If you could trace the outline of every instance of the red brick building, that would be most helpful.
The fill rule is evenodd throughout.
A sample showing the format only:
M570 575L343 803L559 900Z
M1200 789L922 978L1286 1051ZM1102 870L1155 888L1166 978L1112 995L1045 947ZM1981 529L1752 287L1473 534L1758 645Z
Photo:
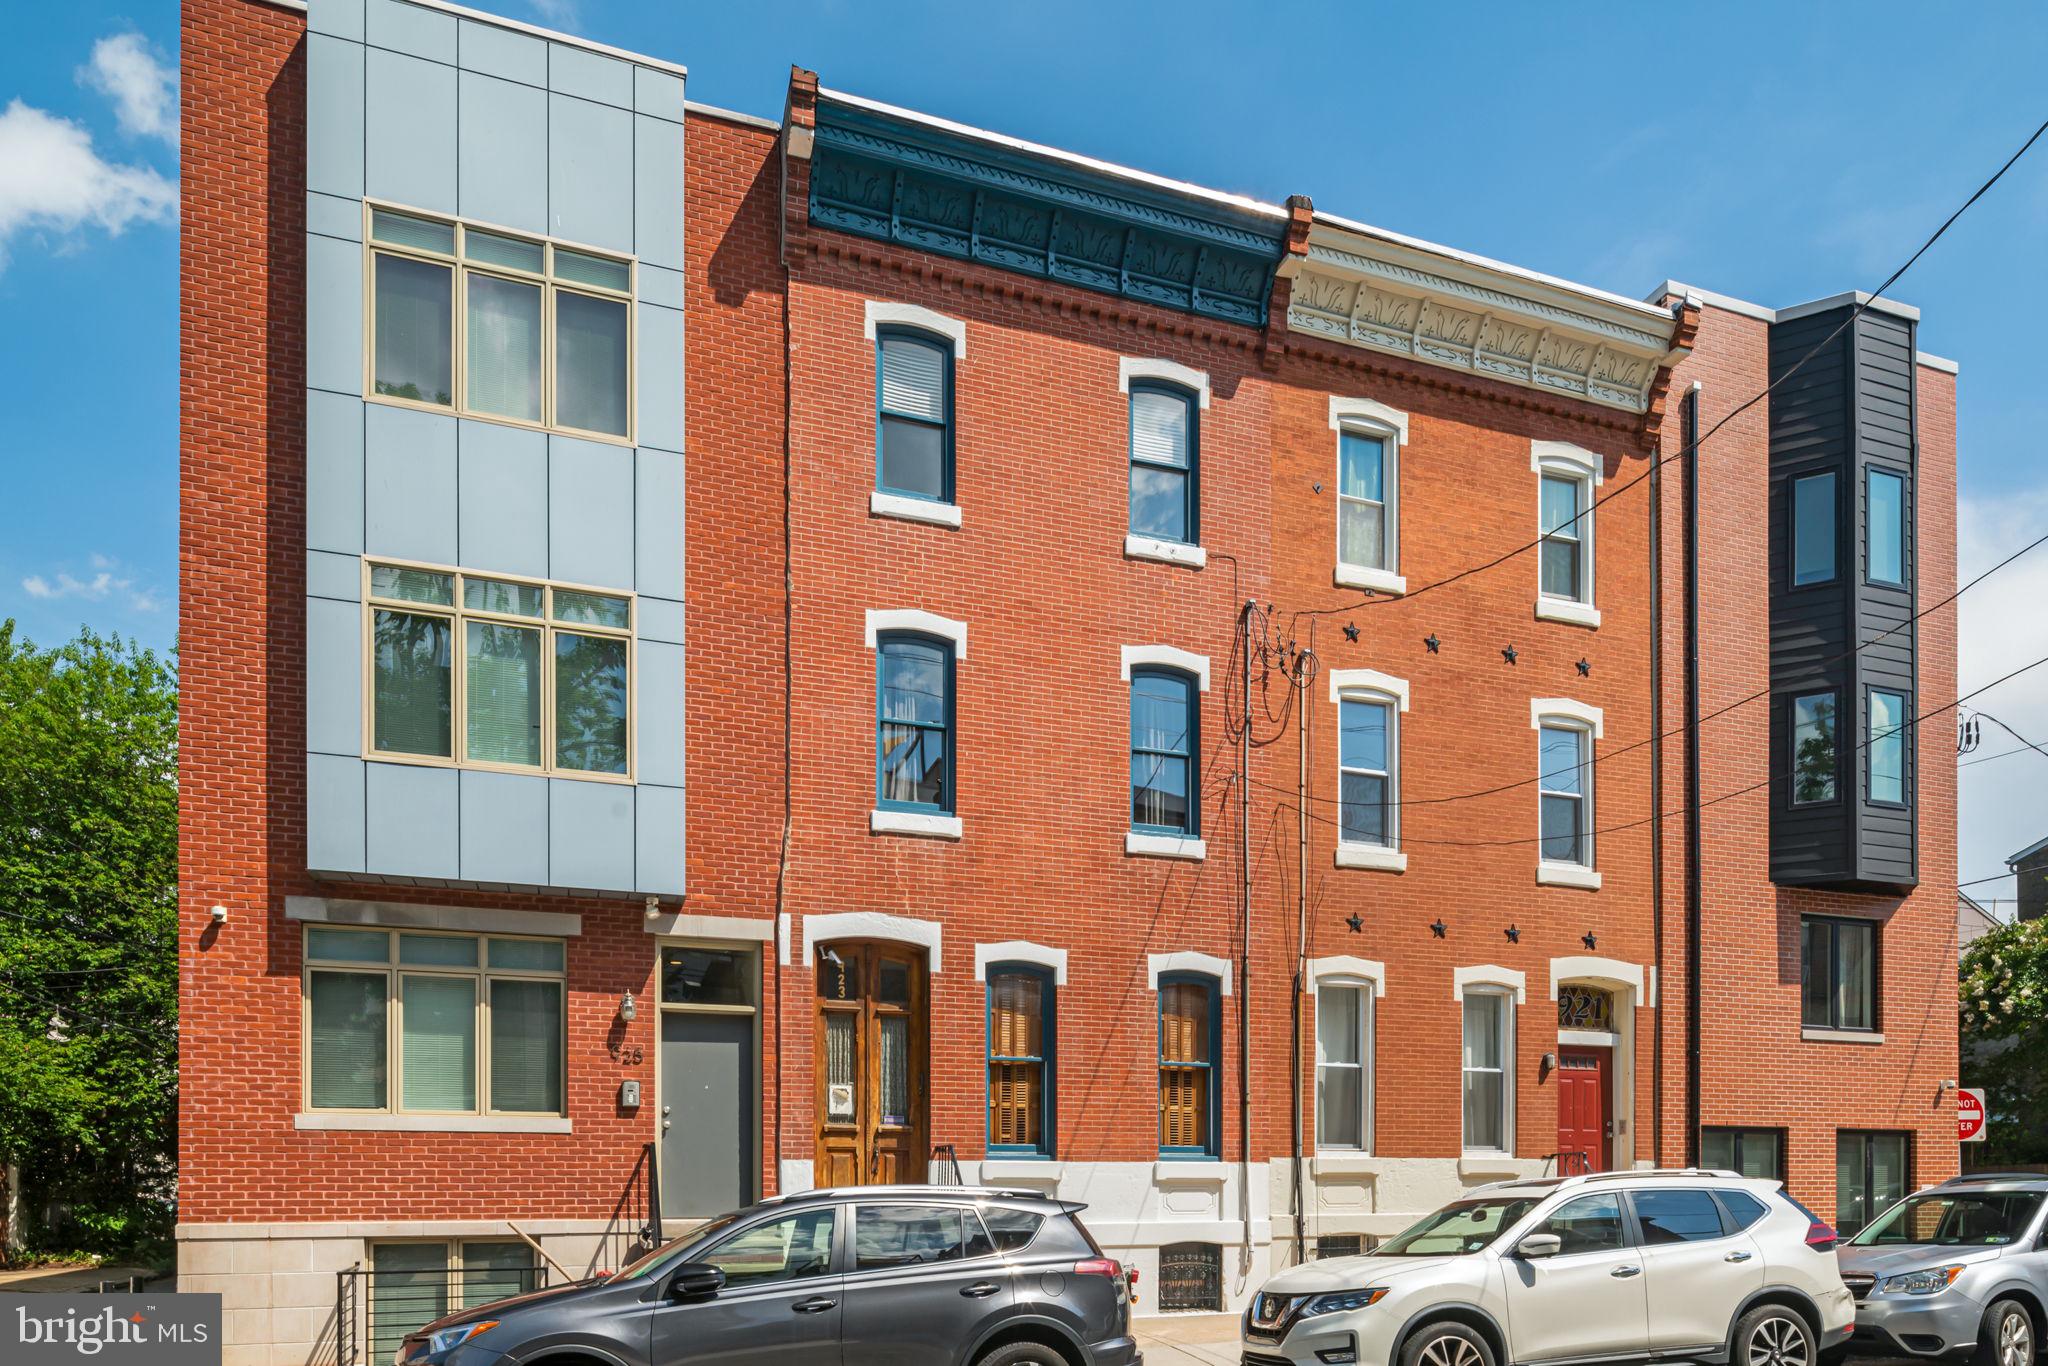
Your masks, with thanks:
M407 1312L388 1287L445 1298L610 1264L641 1231L651 1187L671 1228L782 1189L959 1174L1085 1200L1097 1239L1140 1269L1143 1307L1237 1306L1271 1268L1382 1237L1466 1186L1502 1175L1701 1160L1774 1176L1839 1220L1953 1168L1953 620L1931 612L1954 584L1954 369L1912 350L1913 310L1852 295L1779 313L1670 283L1637 302L1318 212L1215 193L793 81L780 124L687 104L680 67L423 0L203 0L184 14L182 1275L227 1296L229 1351L247 1359L363 1359Z

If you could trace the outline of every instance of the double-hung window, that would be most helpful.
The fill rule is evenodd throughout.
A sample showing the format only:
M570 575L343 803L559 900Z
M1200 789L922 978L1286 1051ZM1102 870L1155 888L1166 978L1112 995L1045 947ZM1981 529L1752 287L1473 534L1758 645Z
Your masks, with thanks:
M1393 438L1380 433L1345 427L1339 433L1338 510L1338 556L1340 566L1373 571L1394 570L1394 529L1392 499Z
M1462 995L1462 1144L1465 1151L1503 1153L1513 1150L1513 998L1505 989L1470 988Z
M369 211L370 331L367 394L373 398L625 441L631 439L634 267L631 260L413 213L372 206Z
M305 1097L308 1110L451 1115L561 1115L564 1111L565 1033L564 1029L565 945L561 940L308 926L305 933Z
M1871 1031L1878 1028L1878 944L1876 923L1870 920L1816 916L1801 917L1802 1026L1812 1029Z
M1131 804L1133 829L1139 833L1198 835L1199 804L1193 787L1199 776L1197 684L1192 676L1174 669L1140 668L1131 672Z
M1592 733L1585 726L1547 719L1538 726L1539 752L1540 861L1547 863L1593 867L1591 780Z
M618 779L630 777L633 599L626 595L450 569L366 562L370 709L368 757Z
M1901 473L1872 465L1866 471L1866 580L1873 585L1902 588L1906 585L1905 557L1906 534L1905 479Z
M949 814L954 810L953 762L951 736L953 721L954 650L950 641L911 633L889 633L877 639L877 802L884 809Z
M1055 1043L1054 984L1052 974L1039 967L1009 964L990 967L987 982L987 1019L988 1151L993 1155L1051 1156L1053 1149L1053 1067Z
M1197 479L1199 456L1199 419L1196 395L1176 385L1134 380L1129 387L1130 534L1171 543L1194 544L1199 540L1197 521Z
M1341 843L1390 849L1397 844L1396 749L1396 704L1390 699L1372 695L1344 696L1339 699L1340 797L1340 839Z
M1588 605L1592 600L1591 505L1591 479L1579 474L1545 470L1540 479L1540 592L1544 597Z
M1837 694L1831 691L1795 696L1791 703L1791 800L1794 805L1809 805L1833 802L1837 792Z
M1907 799L1907 699L1902 692L1871 688L1867 693L1866 748L1867 799L1872 804L1904 806Z
M877 490L941 503L953 500L953 348L950 340L912 329L885 327L877 329Z
M1837 476L1831 470L1795 477L1791 482L1789 518L1791 529L1791 584L1796 587L1834 581L1837 574Z
M1371 1146L1373 991L1370 986L1333 982L1319 984L1316 995L1316 1143L1319 1148L1366 1150Z
M1213 1156L1218 1154L1218 1093L1216 1085L1219 996L1216 979L1198 974L1170 974L1159 981L1159 1141L1161 1154L1176 1156Z

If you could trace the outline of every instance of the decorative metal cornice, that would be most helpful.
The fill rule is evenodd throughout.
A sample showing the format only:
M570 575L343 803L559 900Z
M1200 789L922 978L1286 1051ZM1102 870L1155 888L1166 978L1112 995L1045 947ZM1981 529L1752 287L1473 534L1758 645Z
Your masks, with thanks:
M1276 264L1283 253L1288 222L1144 185L1011 146L982 142L955 132L820 98L811 159L809 209L812 224L1126 297L1232 323L1263 327Z

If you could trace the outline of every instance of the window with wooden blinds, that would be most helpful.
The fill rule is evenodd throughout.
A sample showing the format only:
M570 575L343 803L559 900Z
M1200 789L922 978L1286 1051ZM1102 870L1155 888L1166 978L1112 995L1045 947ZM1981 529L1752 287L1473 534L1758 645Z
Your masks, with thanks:
M1050 1153L1050 1132L1051 980L1046 974L1029 969L997 969L990 972L988 983L988 1138L989 1150L1019 1153Z
M1161 982L1159 1031L1160 1147L1165 1152L1208 1153L1214 1152L1213 1099L1214 1050L1213 989L1209 982L1184 980Z

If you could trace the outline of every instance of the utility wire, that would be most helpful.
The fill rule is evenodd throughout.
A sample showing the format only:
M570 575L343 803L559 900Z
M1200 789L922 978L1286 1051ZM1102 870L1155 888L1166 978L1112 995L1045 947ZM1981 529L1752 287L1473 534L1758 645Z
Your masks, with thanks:
M1987 756L1989 758L2001 757L2005 754L2017 753L2031 750L2048 759L2048 749L2029 739L2003 720L1988 712L1977 710L1974 714L1987 720L1998 726L2019 742L2020 748L2003 752L1999 755Z

